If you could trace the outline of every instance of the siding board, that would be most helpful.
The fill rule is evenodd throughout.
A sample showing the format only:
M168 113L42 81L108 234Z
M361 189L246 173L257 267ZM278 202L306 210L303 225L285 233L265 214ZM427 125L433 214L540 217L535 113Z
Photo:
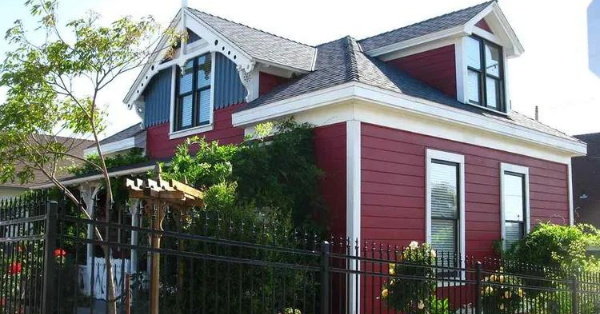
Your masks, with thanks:
M503 162L530 167L531 225L541 222L568 223L569 208L568 197L567 165L496 150L368 124L362 124L362 205L363 213L362 238L367 241L378 240L405 245L414 240L423 241L425 234L425 153L428 148L465 155L466 250L468 255L483 256L493 255L493 243L500 238L500 163Z

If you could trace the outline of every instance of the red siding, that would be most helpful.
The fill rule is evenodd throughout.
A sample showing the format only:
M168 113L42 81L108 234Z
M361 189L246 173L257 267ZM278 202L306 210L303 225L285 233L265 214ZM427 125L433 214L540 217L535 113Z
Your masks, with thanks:
M480 21L475 24L475 26L476 26L491 33L493 33L491 29L487 23L484 19L481 19Z
M568 223L569 210L568 201L568 171L567 165L550 162L497 150L422 135L363 123L362 131L362 239L402 245L406 245L413 240L423 242L425 237L425 153L428 148L458 153L465 156L466 230L466 246L467 254L476 256L491 255L493 242L500 238L500 163L504 162L529 167L530 177L531 220L532 224L549 221L561 224Z
M454 46L450 45L393 60L389 62L414 77L438 89L448 95L456 97L456 86L455 55Z
M321 189L324 200L329 210L330 231L333 235L342 236L346 235L346 123L339 123L333 125L315 128L315 154L318 167L323 170L324 174L321 184Z
M233 128L231 116L234 111L241 106L241 104L214 111L214 126L213 130L205 133L201 133L196 135L205 137L209 141L218 140L220 144L241 143L244 137L244 130L240 128ZM165 123L159 125L153 126L147 129L147 153L150 158L168 158L174 155L176 147L183 142L185 138L170 140L169 137L170 123Z
M289 79L282 77L262 72L260 72L259 75L259 95L263 95L267 93L279 85L289 81Z

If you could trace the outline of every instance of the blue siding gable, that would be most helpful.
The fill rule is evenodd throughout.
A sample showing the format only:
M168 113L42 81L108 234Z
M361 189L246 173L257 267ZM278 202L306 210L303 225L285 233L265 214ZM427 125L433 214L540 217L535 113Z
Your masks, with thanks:
M144 93L145 106L144 121L144 125L147 127L168 122L170 112L171 82L172 70L170 68L162 70L152 78Z
M234 63L221 53L216 53L215 60L216 61L215 66L214 101L215 109L227 108L228 106L238 104L243 102L246 95L246 89L242 84L235 63Z
M244 102L246 94L246 89L242 84L235 64L226 57L220 53L216 53L215 60L214 87L214 109L220 109ZM145 107L144 120L145 127L148 127L168 122L170 118L171 88L172 70L170 68L162 70L152 78L144 92Z

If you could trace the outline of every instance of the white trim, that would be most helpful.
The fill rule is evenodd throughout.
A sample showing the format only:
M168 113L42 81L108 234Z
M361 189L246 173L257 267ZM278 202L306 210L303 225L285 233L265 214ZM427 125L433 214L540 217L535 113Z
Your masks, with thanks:
M463 103L467 103L468 88L468 84L465 83L468 77L467 64L466 45L466 41L467 37L461 37L455 40L455 66L456 80L457 96L457 100Z
M431 227L431 188L431 166L432 160L438 160L452 162L458 164L459 170L459 197L459 240L459 252L460 256L466 256L466 248L465 203L465 160L463 155L431 149L426 149L426 162L425 166L426 172L425 182L426 192L425 223L425 235L426 243L431 244L432 240ZM461 259L461 267L464 267L464 259Z
M530 231L531 227L530 198L529 168L522 166L505 163L500 163L500 223L501 237L504 249L506 249L505 236L505 210L506 203L504 197L505 185L505 181L504 177L506 171L524 175L525 193L524 197L525 199L525 213L524 222L525 232L527 235Z
M197 134L208 132L213 130L213 125L211 124L207 124L209 125L203 125L186 129L173 132L169 133L169 139L174 139L191 136Z
M485 39L495 44L502 46L504 46L504 44L500 38L495 35L477 27L474 27L472 33L473 34L480 37Z
M347 237L352 241L356 240L360 245L361 241L361 121L352 120L346 122L346 165L347 171L346 204L347 202L346 221ZM360 297L356 298L357 293L353 292L349 293L350 297L348 301L350 306L349 313L358 314L360 307ZM350 276L349 281L349 286L352 292L358 286L360 287L360 283L354 280L361 280L356 276ZM357 265L351 265L352 269Z
M407 114L417 115L429 121L433 117L435 123L463 129L462 134L452 136L444 133L424 130L422 133L486 147L527 155L538 158L562 162L563 158L586 155L586 147L581 142L556 136L476 113L391 91L382 89L361 83L352 82L272 103L232 114L233 126L251 126L265 121L288 116L327 106L354 101L358 104L365 104L378 105ZM368 120L362 116L358 116L354 119L381 125L385 123L378 120ZM535 153L523 147L536 147L539 153ZM396 123L391 127L403 129L403 125ZM476 136L465 136L473 132ZM388 116L381 119L390 119ZM337 120L330 117L331 121ZM553 157L559 155L563 157Z
M215 78L216 74L215 70L216 66L216 51L215 53L214 51L210 53L211 59L211 87L210 94L210 110L209 125L213 126L214 122L214 118L215 104L214 105L215 97Z
M457 37L461 36L466 35L464 24L459 26L429 34L397 43L371 50L366 52L369 56L376 57L381 56L401 50L424 44L441 39L445 39L449 37Z
M172 72L171 79L170 108L169 129L170 133L174 133L174 125L176 125L172 122L175 120L175 104L176 90L177 70L175 66L171 67Z
M575 224L575 214L574 210L573 193L573 178L571 158L568 163L568 181L569 209L569 225L572 226Z
M121 151L132 148L136 147L135 142L135 137L131 137L125 139L105 144L101 144L100 147L103 154L108 154ZM90 155L98 153L96 145L93 147L89 147L84 150L84 157L88 157Z
M61 181L62 185L68 186L80 184L85 183L90 183L96 181L103 180L104 176L101 174L96 174L89 176ZM142 167L123 170L111 172L109 172L109 177L117 177L125 175L136 174L143 173L155 169L155 165L150 165L148 166L142 166ZM52 183L31 187L32 190L45 189L50 188L56 186Z
M169 139L175 139L192 135L207 132L213 130L214 116L214 99L215 71L216 51L200 50L199 52L185 62L206 54L210 55L211 61L211 75L210 98L210 109L209 124L197 126L182 130L175 131L175 127L176 123L175 118L175 98L178 97L176 93L176 84L175 80L179 78L176 77L176 68L173 67L171 86L170 114L171 112ZM197 76L195 72L193 76Z
M380 59L384 61L388 61L428 51L444 47L449 46L454 44L458 38L445 38L443 39L426 43L405 49L380 56Z

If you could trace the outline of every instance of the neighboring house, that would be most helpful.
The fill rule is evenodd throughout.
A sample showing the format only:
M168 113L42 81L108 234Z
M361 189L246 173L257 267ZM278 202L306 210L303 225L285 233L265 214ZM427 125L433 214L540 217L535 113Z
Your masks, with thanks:
M361 40L349 36L316 46L303 44L186 7L176 15L170 26L189 32L189 42L178 45L174 55L166 56L168 40L162 40L155 53L134 82L124 101L140 115L144 126L112 136L115 141L103 143L103 149L113 152L144 144L138 137L145 137L145 151L150 159L168 159L174 155L176 146L190 136L197 135L225 144L242 142L258 123L291 117L315 125L315 147L318 165L324 170L323 195L330 210L332 232L365 241L381 241L406 245L412 240L430 242L437 249L477 256L493 254L492 245L502 237L510 243L523 236L537 222L573 223L570 169L571 158L587 154L585 143L512 110L508 85L509 59L523 54L523 48L497 2L491 1ZM141 173L151 169L152 165L144 164L113 171L113 175ZM74 178L71 184L89 184L89 178Z
M100 141L102 151L105 156L109 156L117 153L122 154L133 149L140 149L145 150L146 146L146 131L140 122L114 134ZM97 148L95 143L92 144L84 150L84 155L87 156L95 154L98 154Z
M600 133L591 133L593 134L576 135L575 137L587 143L588 149L587 156L573 158L572 162L573 178L573 190L576 218L577 223L588 223L600 228Z
M592 72L597 76L600 77L600 9L600 0L592 0L587 10L588 41L589 67Z
M17 181L14 182L0 183L0 200L5 199L13 198L29 190L35 189L41 185L52 186L52 185L44 174L40 171L34 171L34 177L33 181L26 184L22 184ZM67 137L56 137L56 141L65 143L63 144L70 149L69 153L75 156L82 156L85 148L91 145L94 142L87 140L78 139ZM82 162L72 158L64 158L58 166L56 177L62 179L71 176L67 171L68 167L78 165ZM52 140L48 136L38 135L38 141ZM17 172L23 165L21 167L17 166Z

